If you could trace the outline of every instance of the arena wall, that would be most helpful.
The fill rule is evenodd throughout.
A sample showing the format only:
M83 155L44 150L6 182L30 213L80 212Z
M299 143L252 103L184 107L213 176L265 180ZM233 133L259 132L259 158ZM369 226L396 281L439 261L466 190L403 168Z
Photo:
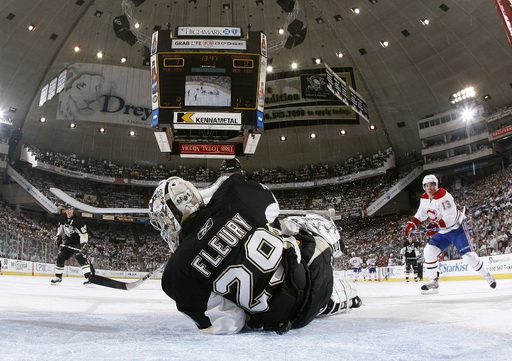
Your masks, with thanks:
M6 275L47 276L54 276L54 265L52 264L2 258L1 272ZM483 278L479 274L466 264L462 259L440 262L440 280L478 280ZM512 278L512 254L501 255L485 257L481 257L488 270L493 274L496 279ZM405 272L403 266L395 266L393 267L378 267L378 277L379 281L405 281ZM97 274L108 277L123 279L137 279L142 277L147 274L144 272L96 270ZM81 268L72 266L65 266L63 277L82 277ZM350 280L355 280L353 270L346 270L346 277ZM359 282L369 278L367 270L363 270L363 274L359 276ZM154 278L157 279L161 278L161 274L157 274Z

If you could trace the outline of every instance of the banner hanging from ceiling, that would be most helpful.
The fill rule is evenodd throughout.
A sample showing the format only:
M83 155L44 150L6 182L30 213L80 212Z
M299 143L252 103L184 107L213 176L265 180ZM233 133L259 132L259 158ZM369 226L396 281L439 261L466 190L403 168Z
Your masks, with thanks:
M499 15L505 29L506 35L510 45L512 46L512 4L511 0L494 0Z
M75 63L67 68L66 81L64 88L60 93L57 109L56 119L78 122L83 121L109 123L145 127L149 127L151 118L150 92L151 88L150 71L125 67L96 64Z

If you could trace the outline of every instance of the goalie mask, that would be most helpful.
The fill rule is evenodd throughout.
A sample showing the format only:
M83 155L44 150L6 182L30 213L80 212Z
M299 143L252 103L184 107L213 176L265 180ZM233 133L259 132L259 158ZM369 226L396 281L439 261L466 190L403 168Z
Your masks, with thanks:
M179 232L181 229L181 224L192 214L198 210L203 206L203 201L201 196L196 187L189 182L177 177L171 177L160 182L149 202L149 215L152 226L159 231L161 236L168 244L173 253L179 245Z

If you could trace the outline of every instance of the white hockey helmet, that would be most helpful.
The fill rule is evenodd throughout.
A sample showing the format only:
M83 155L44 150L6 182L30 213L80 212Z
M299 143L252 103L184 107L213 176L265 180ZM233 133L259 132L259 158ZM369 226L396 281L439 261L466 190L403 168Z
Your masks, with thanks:
M351 252L351 256L355 256L357 254L355 252Z
M153 194L149 202L149 215L151 224L155 229L159 230L162 238L166 241L173 252L175 251L179 243L179 238L178 233L181 229L181 223L187 219L192 214L198 210L203 206L203 201L201 196L196 187L189 182L177 177L171 177L160 182Z
M423 188L425 188L425 185L432 182L436 184L436 186L437 188L439 183L436 176L432 174L428 174L430 175L426 175L423 179L423 183L422 181Z

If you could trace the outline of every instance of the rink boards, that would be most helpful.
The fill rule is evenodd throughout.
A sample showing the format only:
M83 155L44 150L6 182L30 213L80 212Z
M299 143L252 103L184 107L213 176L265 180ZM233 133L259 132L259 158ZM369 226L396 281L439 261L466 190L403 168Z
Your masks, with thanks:
M440 262L440 280L478 280L483 277L475 271L461 259ZM485 266L494 277L498 279L512 278L512 254L499 255L484 257L480 257L483 261ZM380 281L404 281L406 276L404 266L381 267L377 267L377 279ZM367 269L363 269L362 273L359 275L358 280L361 281L365 279L369 281L369 274ZM351 270L346 270L346 277L351 280L355 280L355 273ZM409 276L412 281L412 274ZM426 275L425 268L423 274Z
M54 264L9 259L7 258L1 258L2 264L1 270L2 274L33 276L54 276ZM440 262L440 276L441 280L474 280L481 279L481 276L461 259ZM501 255L485 257L481 257L486 267L497 279L512 278L512 254ZM379 281L404 281L406 276L404 266L395 266L391 267L377 267L377 277ZM147 273L143 272L123 271L95 270L98 274L103 276L124 279L134 279L143 277ZM64 277L82 277L82 275L80 267L70 266L65 266ZM360 280L369 279L368 269L364 269L358 278ZM346 270L346 277L351 280L355 280L355 276L353 270ZM157 274L154 278L159 279L162 274Z
M1 267L1 273L8 275L42 276L54 276L55 273L54 264L9 259L7 258L0 258L2 266ZM147 274L147 272L119 271L115 271L96 269L96 273L103 276L116 278L131 279L141 278ZM72 266L65 266L63 277L83 277L80 267ZM152 278L161 278L161 273Z

